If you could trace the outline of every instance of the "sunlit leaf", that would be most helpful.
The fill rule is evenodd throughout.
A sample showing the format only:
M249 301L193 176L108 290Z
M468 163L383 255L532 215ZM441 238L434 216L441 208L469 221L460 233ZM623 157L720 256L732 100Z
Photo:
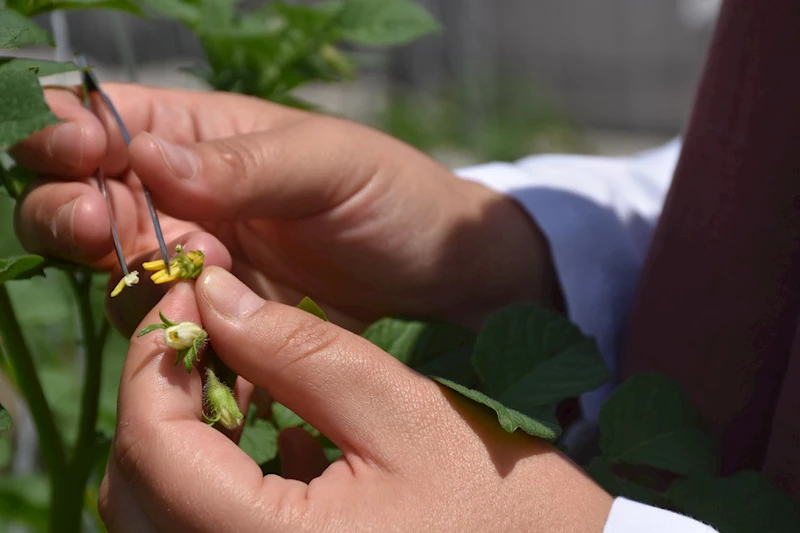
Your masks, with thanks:
M16 11L4 7L0 7L0 49L9 49L40 45L52 45L52 41L48 33L34 22ZM13 1L8 4L13 4Z
M512 433L518 429L530 435L550 440L556 439L561 433L558 423L554 423L547 412L543 412L541 418L530 416L508 408L499 402L478 391L470 389L451 381L439 378L435 380L466 397L495 411L500 425L508 432Z
M4 57L0 59L0 74L4 72L30 70L40 77L45 77L58 74L80 70L80 69L74 62L61 62L28 58Z
M51 111L45 101L43 93L36 74L29 70L19 70L0 73L0 94L3 98L3 103L0 107L0 151L4 151L15 144L49 125L60 122Z

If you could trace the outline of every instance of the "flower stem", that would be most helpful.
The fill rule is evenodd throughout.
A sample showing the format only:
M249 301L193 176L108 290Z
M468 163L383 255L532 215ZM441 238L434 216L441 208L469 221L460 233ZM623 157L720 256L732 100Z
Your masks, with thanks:
M13 371L16 380L29 408L40 439L41 452L49 470L51 480L66 475L66 456L62 439L55 424L52 413L45 397L35 366L32 355L25 340L6 287L0 283L0 344Z

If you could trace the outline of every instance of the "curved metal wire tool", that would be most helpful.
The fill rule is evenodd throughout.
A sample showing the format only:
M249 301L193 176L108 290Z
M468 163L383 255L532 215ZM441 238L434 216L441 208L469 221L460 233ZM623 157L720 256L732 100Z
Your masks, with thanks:
M106 93L101 90L99 82L95 74L89 67L88 62L84 55L76 55L76 65L81 68L84 106L91 111L90 97L92 93L98 94L111 113L120 131L127 146L131 141L130 136L117 110ZM128 276L129 272L119 239L111 203L107 189L103 170L99 168L94 172L100 190L106 201L108 209L113 240L117 256L123 275ZM170 263L165 242L156 210L154 208L148 188L142 184L143 192L153 225L160 250L168 275L170 272Z

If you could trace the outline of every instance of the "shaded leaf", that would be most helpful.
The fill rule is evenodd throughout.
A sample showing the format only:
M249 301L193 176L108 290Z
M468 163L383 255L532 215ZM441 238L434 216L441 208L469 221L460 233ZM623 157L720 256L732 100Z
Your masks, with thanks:
M458 351L471 349L475 339L474 333L458 325L440 322L426 322L401 318L384 318L370 325L361 335L368 340L405 364L415 368L445 355Z
M539 406L553 404L598 388L610 379L610 372L605 364L593 339L583 334L580 329L561 314L530 304L516 304L500 310L489 317L478 337L473 356L473 364L483 382L483 389L487 394L509 407L523 412Z
M431 14L414 0L346 0L342 11L337 18L341 37L345 40L358 44L370 46L388 46L404 44L440 30L440 26Z
M3 104L0 108L0 151L4 151L15 144L49 125L60 122L50 110L44 99L43 93L36 74L29 70L11 71L0 73L0 92L3 96Z
M19 48L28 46L45 45L52 46L52 41L48 33L34 22L16 11L4 7L0 7L0 49L4 49ZM8 7L13 7L13 0Z
M275 426L270 422L262 419L248 417L248 421L243 431L239 444L241 449L251 457L256 463L260 465L269 461L277 457L278 451L278 437L279 433Z
M44 257L33 255L28 255L2 259L0 259L0 284L16 279L28 279L34 276L43 274L43 269Z
M659 493L635 482L617 475L613 472L613 464L602 457L595 457L586 469L586 471L598 484L610 494L615 497L622 497L650 505L658 506L659 503L663 501L664 497Z
M13 422L9 413L3 406L4 405L0 404L0 432L8 430L13 427Z
M519 429L530 435L550 440L554 440L560 435L561 431L557 424L547 420L551 416L544 411L542 417L538 419L508 408L497 401L476 390L467 388L451 381L439 378L438 382L476 402L488 407L495 411L500 424L507 432L512 433Z
M8 194L12 198L17 199L28 185L37 178L37 174L18 165L16 165L8 169L4 169L0 164L0 186L4 186Z
M786 495L777 489L765 478L757 472L745 471L728 478L701 476L678 481L673 484L667 493L671 505L680 512L711 525L721 533L796 533L800 527L800 507Z
M14 58L4 57L0 59L0 73L12 71L16 71L31 70L40 77L44 77L69 72L81 70L74 62L61 62L28 58Z
M112 9L121 10L137 14L143 13L133 0L6 0L6 6L28 16L32 16L55 10L86 9L90 8L103 9Z
M318 431L287 407L274 400L271 406L272 417L275 424L279 430L290 428L301 427L307 431L315 437L320 435L319 431Z
M600 413L600 445L604 458L613 463L617 462L635 465L647 465L685 476L718 473L719 460L713 443L703 430L703 423L699 414L678 384L666 377L653 374L641 374L632 377L619 387L604 405Z
M12 442L9 434L0 435L0 470L7 468L11 462L13 449Z
M298 304L298 308L308 312L327 322L329 321L323 310L312 300L308 297L306 297Z

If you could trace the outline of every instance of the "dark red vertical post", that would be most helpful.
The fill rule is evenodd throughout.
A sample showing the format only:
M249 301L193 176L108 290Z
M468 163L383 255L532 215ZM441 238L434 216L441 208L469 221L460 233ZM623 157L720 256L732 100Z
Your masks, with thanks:
M796 0L727 0L723 7L673 183L643 273L632 315L629 343L623 365L626 374L643 371L662 371L683 383L709 423L723 450L723 468L728 471L744 467L761 468L772 421L800 311L800 3Z

